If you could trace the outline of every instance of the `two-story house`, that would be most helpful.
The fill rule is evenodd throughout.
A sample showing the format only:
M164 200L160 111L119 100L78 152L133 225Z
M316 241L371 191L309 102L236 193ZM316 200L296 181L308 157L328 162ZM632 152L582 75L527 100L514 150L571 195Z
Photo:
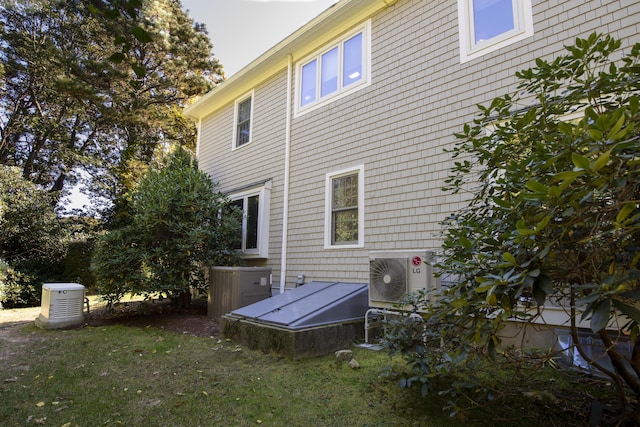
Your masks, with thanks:
M564 52L564 46L595 31L612 35L621 40L624 48L640 41L640 2L632 0L341 0L259 57L187 109L185 114L197 122L199 139L197 153L200 166L245 213L239 250L243 250L247 265L273 268L273 287L284 291L303 281L368 283L371 252L380 251L417 250L438 252L441 220L464 205L464 198L440 191L453 163L444 149L456 142L453 135L476 115L477 106L515 89L517 71L534 66L536 57L552 58Z

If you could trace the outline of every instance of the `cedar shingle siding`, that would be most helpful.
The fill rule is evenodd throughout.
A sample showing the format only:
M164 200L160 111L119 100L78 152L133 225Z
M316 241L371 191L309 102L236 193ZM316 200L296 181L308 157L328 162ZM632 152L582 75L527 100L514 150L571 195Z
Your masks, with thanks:
M401 0L389 8L380 0L363 1L349 0L348 3L382 4L371 16L371 85L295 118L293 104L296 87L295 68L300 57L293 57L291 83L290 174L286 287L294 287L297 274L304 273L307 281L340 281L366 283L368 279L368 257L371 250L424 249L439 250L439 222L462 206L462 196L452 196L440 190L453 162L443 148L453 146L455 133L477 113L476 104L488 104L494 97L515 91L515 72L535 65L535 57L553 58L564 51L563 45L572 45L576 37L586 37L594 31L610 34L622 40L624 49L640 40L640 1L533 0L534 36L467 62L460 64L458 32L458 5L456 1ZM248 260L249 265L272 266L274 287L280 282L283 223L287 94L286 52L282 51L283 66L260 81L242 89L235 100L253 89L252 143L233 151L234 100L216 106L216 93L202 101L215 105L211 114L201 118L199 164L225 192L270 179L273 184L270 201L269 258ZM325 249L325 182L327 173L364 165L365 205L364 249ZM243 86L241 77L223 84ZM309 31L316 31L312 20Z

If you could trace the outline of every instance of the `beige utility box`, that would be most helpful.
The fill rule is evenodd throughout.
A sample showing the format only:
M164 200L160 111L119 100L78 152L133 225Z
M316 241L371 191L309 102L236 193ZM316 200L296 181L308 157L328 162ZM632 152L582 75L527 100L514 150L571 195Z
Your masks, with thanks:
M271 296L271 268L255 267L211 267L209 273L208 312L208 316L213 317L220 317L234 310L254 303L267 298Z

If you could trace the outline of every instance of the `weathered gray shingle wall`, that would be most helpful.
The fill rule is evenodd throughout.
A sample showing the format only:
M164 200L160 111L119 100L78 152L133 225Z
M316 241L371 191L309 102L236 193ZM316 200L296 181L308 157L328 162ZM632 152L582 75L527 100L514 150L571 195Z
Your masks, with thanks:
M452 164L449 155L442 150L455 142L454 134L475 117L477 104L488 104L495 96L513 92L516 84L515 71L534 66L536 57L552 58L564 51L563 46L573 44L576 37L585 37L595 30L621 38L625 47L640 41L640 2L627 0L619 1L533 1L535 36L460 65L459 55L457 1L402 0L372 17L372 81L370 86L292 120L291 147L291 176L287 286L294 286L296 274L303 273L311 280L367 282L368 278L368 255L370 250L414 249L418 248L438 250L440 221L462 206L462 196L450 196L440 190ZM227 189L271 177L273 181L269 266L274 267L274 284L279 281L284 153L286 70L255 88L254 139L250 147L230 152L234 105L229 105L203 121L199 164ZM365 245L364 249L324 250L325 174L361 164L365 167Z

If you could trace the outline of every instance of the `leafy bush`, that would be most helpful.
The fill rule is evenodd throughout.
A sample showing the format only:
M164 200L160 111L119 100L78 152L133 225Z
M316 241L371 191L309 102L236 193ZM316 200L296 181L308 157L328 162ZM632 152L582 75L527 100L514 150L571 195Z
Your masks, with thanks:
M0 165L0 259L4 260L5 270L4 289L1 303L5 306L38 304L40 297L40 286L42 282L56 277L56 267L65 254L67 234L54 210L56 195L40 189L33 183L24 179L17 168Z
M599 336L614 369L608 369L575 344L584 359L610 377L615 386L621 416L629 416L638 424L638 399L640 395L640 312L638 304L640 297L640 111L640 43L616 63L620 42L610 37L594 34L567 48L568 53L550 62L538 58L536 67L516 73L520 80L516 94L495 98L489 107L479 106L479 116L456 136L460 139L452 151L456 162L448 181L448 192L472 194L468 207L448 218L444 225L444 256L440 268L458 280L438 297L433 305L422 295L414 303L425 310L426 326L436 325L444 345L433 356L414 348L415 336L404 337L397 332L387 340L417 367L412 380L422 382L427 389L441 373L438 367L445 364L444 374L462 369L473 379L475 360L485 355L496 357L501 327L510 319L533 320L537 307L552 302L564 305L570 316L574 343L578 343L576 325L580 319L589 319L591 330ZM629 337L636 346L628 364L615 343Z
M207 175L198 169L195 161L183 150L175 152L164 169L150 171L138 188L133 198L132 217L130 224L103 235L98 240L94 256L94 268L99 288L109 301L115 302L128 292L147 296L158 295L168 297L181 304L189 305L190 288L204 290L207 286L204 276L204 265L227 265L239 262L236 253L230 249L239 228L239 217L236 212L228 209L228 198L215 190L215 186Z
M92 257L92 268L95 275L99 293L111 304L117 302L129 292L142 295L150 293L144 285L144 275L142 269L142 256L140 252L137 232L131 225L123 228L110 231L98 237Z
M0 308L12 308L31 305L40 300L40 287L35 285L32 277L27 276L11 267L8 263L0 258Z

